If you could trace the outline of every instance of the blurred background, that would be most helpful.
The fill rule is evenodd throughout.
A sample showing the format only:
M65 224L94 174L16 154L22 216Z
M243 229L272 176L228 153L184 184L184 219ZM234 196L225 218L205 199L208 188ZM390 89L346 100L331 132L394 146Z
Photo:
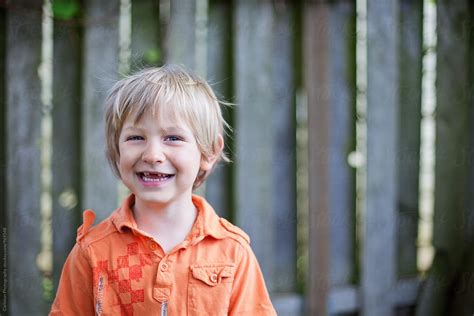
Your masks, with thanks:
M2 232L2 286L1 315L46 315L54 297L62 266L74 242L83 209L92 208L98 215L96 223L109 215L127 192L114 177L106 161L103 115L106 92L117 79L144 67L178 62L209 80L220 100L236 104L223 110L234 131L226 139L226 149L233 163L220 165L198 194L204 195L220 214L248 232L279 315L470 315L474 314L474 2L467 0L272 0L14 0L0 0L0 193Z

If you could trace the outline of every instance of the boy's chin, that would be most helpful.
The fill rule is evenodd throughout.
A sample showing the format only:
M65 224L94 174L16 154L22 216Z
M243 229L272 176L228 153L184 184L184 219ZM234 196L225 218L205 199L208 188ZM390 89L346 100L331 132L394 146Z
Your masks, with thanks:
M185 193L177 195L171 195L164 192L160 193L152 192L140 192L134 193L135 197L135 201L139 201L139 202L148 204L165 205L179 200L186 199L192 199L192 192L190 191L189 193Z

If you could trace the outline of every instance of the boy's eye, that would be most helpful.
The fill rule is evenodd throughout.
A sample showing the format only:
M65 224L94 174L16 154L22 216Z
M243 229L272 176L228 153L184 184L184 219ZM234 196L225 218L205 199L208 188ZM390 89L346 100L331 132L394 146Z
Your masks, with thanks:
M171 135L166 137L165 138L166 141L170 141L174 142L176 141L180 141L183 139L180 137L175 135Z
M142 136L132 135L134 136L129 136L125 139L128 141L132 141L143 140L143 137Z

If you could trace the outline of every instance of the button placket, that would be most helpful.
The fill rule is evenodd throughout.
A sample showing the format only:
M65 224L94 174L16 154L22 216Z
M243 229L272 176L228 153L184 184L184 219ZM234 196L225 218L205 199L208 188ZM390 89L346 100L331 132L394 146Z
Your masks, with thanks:
M153 297L158 301L163 303L170 300L171 288L173 287L171 275L169 274L170 264L167 254L158 262L158 270L156 276L154 287Z
M162 262L160 265L160 270L164 272L168 270L169 266L166 262Z

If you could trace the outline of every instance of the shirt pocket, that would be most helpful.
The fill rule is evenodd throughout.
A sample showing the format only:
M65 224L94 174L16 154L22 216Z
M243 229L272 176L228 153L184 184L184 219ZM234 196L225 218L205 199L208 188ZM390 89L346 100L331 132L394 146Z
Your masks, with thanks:
M195 264L190 266L190 270L188 288L188 309L189 315L227 315L235 270L235 264L219 263L207 263L205 264Z

